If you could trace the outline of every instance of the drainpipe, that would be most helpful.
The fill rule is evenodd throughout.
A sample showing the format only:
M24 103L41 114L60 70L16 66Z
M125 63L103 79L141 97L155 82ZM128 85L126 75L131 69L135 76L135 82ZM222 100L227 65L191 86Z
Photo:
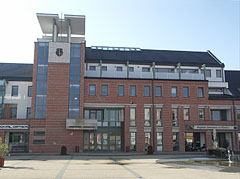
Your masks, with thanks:
M236 149L236 151L239 151L239 148L237 140L238 140L237 129L236 127L235 129L236 123L236 112L235 101L234 96L232 100L233 106L233 112L234 126L235 141Z
M100 60L100 77L102 77L102 60Z
M153 62L152 68L153 72L152 85L152 132L153 136L152 134L153 138L153 152L155 152L155 117L154 113L155 115L154 104L154 86L155 72L155 62Z
M181 63L178 63L177 65L179 77L179 80L181 80Z
M129 78L129 61L127 61L127 78Z

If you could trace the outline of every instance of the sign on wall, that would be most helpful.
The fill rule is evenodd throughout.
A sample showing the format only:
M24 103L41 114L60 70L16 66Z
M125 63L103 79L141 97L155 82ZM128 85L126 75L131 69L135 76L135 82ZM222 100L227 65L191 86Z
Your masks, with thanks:
M0 130L4 130L8 129L13 130L23 130L24 128L24 130L28 129L28 125L0 125Z
M203 130L214 130L212 129L219 130L232 130L237 129L237 126L226 126L212 125L194 125L190 126L190 129Z

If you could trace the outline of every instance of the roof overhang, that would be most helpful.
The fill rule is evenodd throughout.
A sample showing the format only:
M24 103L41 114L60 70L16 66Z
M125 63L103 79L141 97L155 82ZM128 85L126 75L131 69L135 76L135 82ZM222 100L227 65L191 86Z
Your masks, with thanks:
M64 15L64 19L59 18L59 15L57 14L51 14L41 13L37 13L37 17L42 30L43 34L52 34L53 30L53 22L55 21L57 26L58 32L58 33L67 34L68 21L70 21L71 30L71 34L76 35L85 35L85 16L81 15L70 15L66 14ZM61 28L61 32L60 30Z

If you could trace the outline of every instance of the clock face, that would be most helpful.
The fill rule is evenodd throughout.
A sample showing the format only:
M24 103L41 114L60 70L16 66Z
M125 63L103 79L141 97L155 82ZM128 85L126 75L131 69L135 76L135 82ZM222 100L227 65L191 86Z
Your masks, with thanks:
M61 48L57 48L56 51L56 55L59 57L63 55L63 49Z

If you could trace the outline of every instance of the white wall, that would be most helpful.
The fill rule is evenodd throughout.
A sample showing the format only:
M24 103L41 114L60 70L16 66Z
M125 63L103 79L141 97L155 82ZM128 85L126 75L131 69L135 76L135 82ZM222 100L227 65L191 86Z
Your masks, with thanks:
M4 99L4 103L7 104L17 104L17 119L26 119L26 117L27 107L31 107L31 103L32 97L28 97L28 86L32 86L32 82L27 82L13 81L9 81L6 86L5 96ZM12 86L18 86L18 96L11 96L12 92Z

